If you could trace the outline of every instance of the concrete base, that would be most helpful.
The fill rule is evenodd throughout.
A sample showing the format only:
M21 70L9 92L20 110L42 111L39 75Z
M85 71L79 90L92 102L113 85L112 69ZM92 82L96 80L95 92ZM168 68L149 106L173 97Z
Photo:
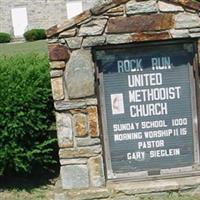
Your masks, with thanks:
M196 176L192 177L177 178L161 180L147 181L134 182L128 181L117 182L109 181L107 182L107 186L104 188L93 188L82 190L57 190L55 196L55 200L94 200L98 199L105 200L148 200L159 200L157 199L163 200L172 197L184 196L188 196L192 197L192 199L196 200L200 199L200 176Z

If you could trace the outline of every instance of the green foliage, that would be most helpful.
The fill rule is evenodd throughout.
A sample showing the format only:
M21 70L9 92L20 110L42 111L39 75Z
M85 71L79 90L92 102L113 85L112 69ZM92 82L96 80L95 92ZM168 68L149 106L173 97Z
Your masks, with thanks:
M11 41L11 38L10 34L6 33L0 32L0 43L7 43Z
M44 39L46 39L46 34L44 29L34 29L30 30L24 33L24 38L28 41L34 41Z
M0 108L0 175L5 175L14 173L21 174L28 174L38 170L48 169L49 166L55 163L55 159L53 157L55 149L56 140L50 128L54 119L52 112L53 108L52 104L50 84L48 73L48 61L47 56L29 55L25 55L21 56L19 54L18 56L7 58L8 57L0 58L0 100L1 98Z

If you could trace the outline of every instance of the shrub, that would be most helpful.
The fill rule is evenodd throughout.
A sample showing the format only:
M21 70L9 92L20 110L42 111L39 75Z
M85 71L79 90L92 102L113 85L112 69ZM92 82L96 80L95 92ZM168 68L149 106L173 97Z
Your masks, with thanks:
M7 43L11 41L11 38L10 34L6 33L0 32L0 43Z
M55 135L51 134L50 128L54 120L52 112L53 109L51 97L51 92L48 73L48 63L47 56L29 55L23 55L9 58L0 58L0 100L1 98L0 110L0 175L15 174L28 174L39 170L40 172L44 169L48 169L50 165L56 163L53 157L56 143Z
M46 34L44 29L34 29L30 30L24 33L24 38L28 41L34 41L44 39L46 39Z

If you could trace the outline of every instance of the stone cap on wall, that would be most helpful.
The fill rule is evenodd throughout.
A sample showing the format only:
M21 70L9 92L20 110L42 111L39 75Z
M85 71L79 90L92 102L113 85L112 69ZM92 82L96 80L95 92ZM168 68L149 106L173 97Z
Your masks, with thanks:
M119 6L126 3L130 1L131 2L136 3L141 1L135 0L108 0L107 2L100 5L98 5L86 11L85 11L71 19L67 19L59 24L53 26L46 30L47 37L50 38L54 36L56 36L60 33L66 30L68 30L78 25L81 25L82 23L86 23L92 20L92 18L96 16L103 15L103 13L105 13L109 10L115 9L116 7L120 10ZM200 3L194 0L160 0L164 2L173 4L178 6L179 5L186 9L192 10L198 12L200 12ZM72 35L67 36L70 37L74 35Z

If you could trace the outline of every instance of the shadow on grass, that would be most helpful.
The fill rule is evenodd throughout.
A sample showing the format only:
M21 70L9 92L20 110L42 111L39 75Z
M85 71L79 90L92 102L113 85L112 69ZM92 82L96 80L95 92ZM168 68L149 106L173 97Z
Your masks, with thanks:
M13 189L20 191L20 190L24 190L28 192L31 192L33 189L49 185L55 185L56 181L58 178L59 174L59 170L57 168L55 171L50 173L46 173L41 175L18 177L20 176L10 177L5 177L1 176L0 179L0 192L4 190L15 190Z

